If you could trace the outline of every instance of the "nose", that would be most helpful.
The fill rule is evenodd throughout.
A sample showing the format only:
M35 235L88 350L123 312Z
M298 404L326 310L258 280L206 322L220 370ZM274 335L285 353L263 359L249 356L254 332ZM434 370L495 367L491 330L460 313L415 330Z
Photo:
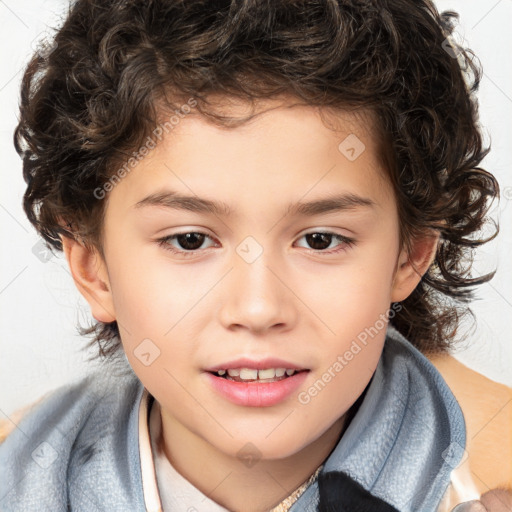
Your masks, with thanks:
M220 319L225 328L232 330L237 329L246 329L254 333L262 334L270 330L289 330L297 319L295 297L283 271L283 266L278 264L268 251L263 250L262 254L255 260L251 262L236 254L233 260L233 268L226 278L226 282L223 288L220 312Z

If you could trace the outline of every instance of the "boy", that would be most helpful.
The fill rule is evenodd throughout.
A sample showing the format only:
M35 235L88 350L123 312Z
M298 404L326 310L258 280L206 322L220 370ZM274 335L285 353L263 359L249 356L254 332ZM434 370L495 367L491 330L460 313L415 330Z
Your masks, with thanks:
M470 287L489 280L491 275L473 279L462 264L483 241L474 237L484 222L489 200L499 194L495 178L477 166L484 156L471 90L478 88L478 71L465 51L449 44L450 15L440 17L429 2L247 2L233 3L154 1L78 1L74 4L49 53L35 56L24 75L20 121L14 140L24 160L25 212L49 245L65 252L75 283L88 302L97 324L86 330L108 362L104 370L51 394L28 415L0 447L0 500L2 510L182 510L187 511L438 510L447 491L452 471L463 458L466 435L463 415L451 391L425 355L448 351Z

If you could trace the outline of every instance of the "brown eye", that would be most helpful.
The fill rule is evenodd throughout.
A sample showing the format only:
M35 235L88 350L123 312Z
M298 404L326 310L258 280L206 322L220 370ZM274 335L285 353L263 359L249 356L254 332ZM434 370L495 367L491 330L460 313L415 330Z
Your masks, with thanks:
M203 245L206 239L213 240L209 235L199 232L186 232L171 235L158 240L157 241L160 246L173 253L183 256L192 256L200 252L200 249L204 249Z
M325 250L330 246L333 236L332 234L324 233L311 233L304 236L311 247L316 250Z
M204 241L205 235L201 233L192 232L178 235L174 235L181 248L185 250L196 250L200 248Z
M309 250L314 252L315 251L322 253L330 254L340 252L354 245L355 240L336 233L326 232L312 232L304 235L300 238L305 240Z

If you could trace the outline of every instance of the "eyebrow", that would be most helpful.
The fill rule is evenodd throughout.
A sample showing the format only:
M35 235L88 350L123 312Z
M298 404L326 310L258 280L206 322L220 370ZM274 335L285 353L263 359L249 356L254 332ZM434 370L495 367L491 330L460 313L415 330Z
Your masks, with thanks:
M225 202L218 202L196 196L183 195L177 192L171 191L164 191L151 194L136 203L132 208L153 207L161 207L180 210L185 210L197 213L213 214L217 216L231 216L234 212ZM290 204L287 209L285 215L294 215L311 216L355 209L362 207L372 208L376 206L375 202L369 198L364 197L351 193L339 194L324 198L307 202L301 202Z

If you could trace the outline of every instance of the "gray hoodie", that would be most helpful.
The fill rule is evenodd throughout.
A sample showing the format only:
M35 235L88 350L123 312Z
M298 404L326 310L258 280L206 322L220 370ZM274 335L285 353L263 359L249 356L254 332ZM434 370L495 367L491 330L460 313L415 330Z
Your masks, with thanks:
M103 511L146 512L142 479L139 446L139 408L144 388L129 366L121 376L98 370L80 380L53 391L32 409L0 446L0 511L5 512L23 511L80 512ZM362 403L344 434L324 464L322 471L343 471L373 494L404 512L436 512L450 481L450 472L460 463L465 447L465 423L459 405L441 376L429 360L390 326L382 355ZM318 484L314 481L291 508L289 512L315 512L318 502Z

